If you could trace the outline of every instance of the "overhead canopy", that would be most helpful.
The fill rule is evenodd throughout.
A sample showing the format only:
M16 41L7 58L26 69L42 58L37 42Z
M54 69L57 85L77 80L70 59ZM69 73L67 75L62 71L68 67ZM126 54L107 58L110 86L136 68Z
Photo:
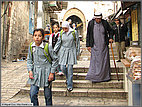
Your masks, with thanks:
M128 2L122 2L122 10L128 9L127 8L132 6L138 3L139 3L141 2L130 1Z
M114 16L110 19L113 20L115 18L117 18L122 15L123 15L128 11L130 7L138 3L139 3L141 2L137 2L131 1L132 2L128 1L130 2L121 2L121 6L117 12L116 11L116 15L115 13Z
M62 9L66 9L68 4L68 2L62 1L43 1L44 9L50 13L54 13L55 11L59 12L57 11L62 11Z
M117 11L115 15L114 13L114 16L110 19L113 20L115 18L117 18L123 13L121 7L120 7L118 11Z

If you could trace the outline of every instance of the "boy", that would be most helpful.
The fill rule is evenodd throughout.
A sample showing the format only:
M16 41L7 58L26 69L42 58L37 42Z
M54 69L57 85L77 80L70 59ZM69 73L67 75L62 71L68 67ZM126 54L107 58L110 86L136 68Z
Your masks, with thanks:
M34 42L31 43L29 47L27 61L27 66L29 74L29 78L28 83L31 84L30 93L31 104L32 102L34 106L38 106L39 105L38 100L38 92L40 87L44 87L44 93L46 105L52 105L52 93L51 89L52 85L52 81L54 80L54 75L57 65L58 67L58 62L56 54L50 51L52 50L51 46L46 43L43 42L44 38L44 30L42 29L35 29L33 33L33 38Z

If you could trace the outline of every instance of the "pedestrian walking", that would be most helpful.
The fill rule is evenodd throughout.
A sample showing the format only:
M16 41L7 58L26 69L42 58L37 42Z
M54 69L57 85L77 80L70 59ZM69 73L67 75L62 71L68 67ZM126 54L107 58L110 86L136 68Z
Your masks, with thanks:
M58 65L58 59L57 55L52 52L51 53L52 47L45 42L43 42L44 38L44 30L42 29L35 29L33 33L33 38L34 42L31 42L28 50L27 65L28 70L29 74L28 84L30 84L31 85L30 90L30 94L31 104L32 102L34 106L38 106L39 105L38 98L38 92L40 87L43 87L44 89L44 93L46 105L52 105L52 92L51 90L52 86L52 82L54 79L54 74L56 69Z
M72 24L73 28L73 29L77 30L76 24L74 23Z
M51 34L49 38L49 43L52 47L54 51L54 48L57 42L60 35L59 28L60 30L59 23L57 22L53 22L52 27L52 28L54 32L54 33ZM59 65L56 72L58 72L58 75L61 75L59 76L63 75L62 71L60 69L60 65Z
M68 19L69 24L72 29L73 29L72 22L72 20L70 19Z
M89 70L86 76L86 79L91 81L94 82L98 82L109 81L110 79L110 64L109 49L108 44L109 46L109 42L113 42L113 31L108 22L107 21L102 19L102 13L98 12L95 12L94 17L91 21L89 21L87 30L86 45L87 48L90 53L91 51L91 56ZM109 38L108 36L109 33Z
M50 24L47 24L45 29L44 38L46 39L43 39L47 42L49 42L49 37L52 33L52 30Z
M118 60L117 62L121 62L120 58L121 59L124 59L124 53L122 53L126 50L125 46L125 42L127 35L127 33L128 29L126 25L121 23L120 19L116 18L114 20L116 24L113 26L115 38L116 48L117 52Z
M76 64L77 64L77 56L79 55L80 49L80 43L78 33L70 27L69 23L66 21L62 23L62 27L63 31L61 31L60 36L54 48L54 50L57 54L58 51L59 59L59 63L61 66L61 71L65 74L66 78L67 88L68 91L72 91L73 89L73 65Z

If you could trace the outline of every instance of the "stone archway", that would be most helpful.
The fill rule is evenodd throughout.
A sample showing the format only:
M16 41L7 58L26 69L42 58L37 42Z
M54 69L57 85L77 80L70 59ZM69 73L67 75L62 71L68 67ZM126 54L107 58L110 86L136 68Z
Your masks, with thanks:
M74 15L80 18L83 24L83 31L82 29L83 33L82 34L84 35L82 35L84 39L86 36L86 23L85 14L84 16L83 12L76 8L72 8L68 10L65 14L63 18L63 21L66 21L67 18Z

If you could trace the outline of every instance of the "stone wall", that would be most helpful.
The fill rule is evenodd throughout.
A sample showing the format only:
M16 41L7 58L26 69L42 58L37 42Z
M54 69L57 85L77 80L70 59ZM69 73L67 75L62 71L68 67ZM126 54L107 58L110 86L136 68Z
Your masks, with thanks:
M3 20L3 16L1 19L1 57L2 59L2 47L3 35L3 26L4 24L2 22ZM4 3L1 3L1 17L4 13Z
M26 39L29 35L28 31L29 33L29 6L28 1L13 1L12 4L11 12L10 25L9 38L8 47L7 58L8 60L12 60L16 57L17 57L18 54Z
M6 2L2 2L1 7L1 58L5 58L6 54L6 50L7 52L6 48L8 43L8 32L9 30L8 31L9 27L9 20L10 22L9 16L10 14L9 9L11 5L9 4L11 3Z
M19 54L21 50L22 46L24 46L24 45L26 41L26 40L30 40L32 39L32 35L29 34L29 8L30 4L29 6L29 1L12 1L11 4L11 14L9 18L10 20L9 30L9 34L5 36L8 36L8 42L6 47L7 47L6 55L6 59L8 60L12 60L19 57ZM37 4L35 9L37 10ZM37 22L35 20L35 26ZM37 17L36 15L34 16ZM38 13L34 13L36 14ZM2 35L1 36L2 38Z

